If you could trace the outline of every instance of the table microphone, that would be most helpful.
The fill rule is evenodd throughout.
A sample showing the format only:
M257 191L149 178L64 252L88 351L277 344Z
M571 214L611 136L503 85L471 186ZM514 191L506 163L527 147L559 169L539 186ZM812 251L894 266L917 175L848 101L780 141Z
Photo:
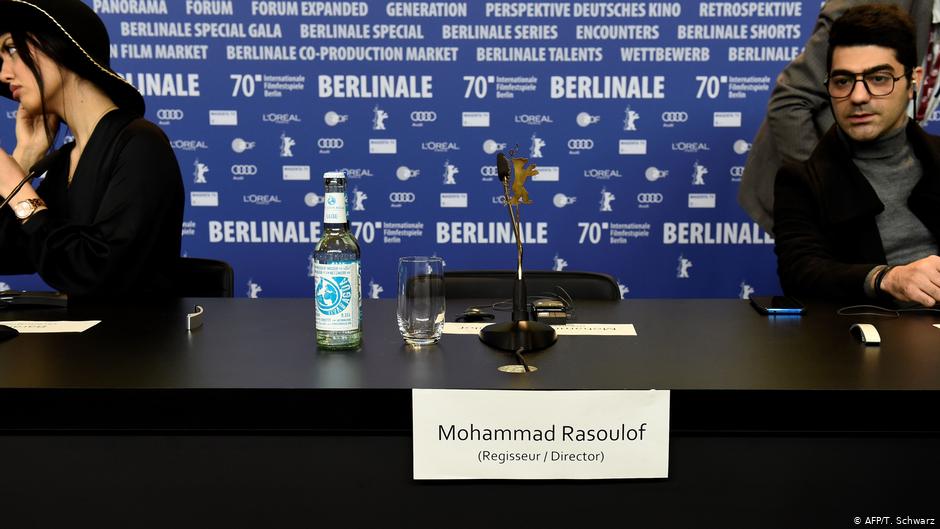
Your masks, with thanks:
M554 344L557 339L556 331L549 325L536 321L529 321L527 293L522 264L523 250L520 225L517 213L512 204L509 190L510 162L502 153L497 153L497 172L504 189L504 195L512 224L517 245L517 266L514 287L512 321L488 325L480 330L479 337L484 343L498 349L513 351L519 356L522 351L534 351L546 348ZM526 371L530 370L522 361Z

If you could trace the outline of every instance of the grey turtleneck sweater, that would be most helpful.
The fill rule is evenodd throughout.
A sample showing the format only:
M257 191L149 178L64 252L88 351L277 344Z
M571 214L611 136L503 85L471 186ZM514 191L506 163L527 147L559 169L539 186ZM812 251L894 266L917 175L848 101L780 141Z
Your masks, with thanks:
M922 165L915 155L903 126L871 142L854 142L839 129L840 136L849 148L853 161L872 187L885 207L884 211L875 218L881 238L888 264L901 266L938 252L937 242L927 228L909 209L907 202L911 192L923 175ZM866 281L866 291L870 292L870 276Z

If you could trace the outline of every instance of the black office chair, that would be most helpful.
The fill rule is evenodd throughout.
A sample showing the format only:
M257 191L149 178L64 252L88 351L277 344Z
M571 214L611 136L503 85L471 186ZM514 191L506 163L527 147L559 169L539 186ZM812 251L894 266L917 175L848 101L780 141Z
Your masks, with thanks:
M178 261L176 277L176 294L180 297L234 297L234 272L232 267L226 262L220 260L186 257L181 257Z
M621 300L621 295L617 282L610 275L592 272L532 270L524 273L528 296L534 296L544 294L559 294L558 286L563 288L574 301L583 300ZM509 270L466 270L466 271L445 271L445 293L447 298L459 299L476 298L503 299L512 297L515 271Z

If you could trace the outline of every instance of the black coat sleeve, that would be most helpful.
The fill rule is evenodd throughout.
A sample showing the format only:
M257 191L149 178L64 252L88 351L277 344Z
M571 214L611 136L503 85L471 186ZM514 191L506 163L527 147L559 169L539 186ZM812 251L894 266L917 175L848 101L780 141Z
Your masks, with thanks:
M787 294L803 297L838 300L860 300L865 298L864 283L866 276L878 263L861 264L844 262L836 254L832 240L832 230L826 230L821 194L804 169L805 164L789 164L780 169L775 182L775 207L774 214L775 236L778 273L783 289Z

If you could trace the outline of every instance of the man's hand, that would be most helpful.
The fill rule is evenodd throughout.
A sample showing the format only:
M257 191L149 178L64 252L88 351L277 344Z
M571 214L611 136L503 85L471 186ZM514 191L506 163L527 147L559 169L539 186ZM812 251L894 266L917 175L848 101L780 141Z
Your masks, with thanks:
M30 115L21 105L16 114L16 122L15 133L17 144L12 156L25 172L46 154L51 146L44 125L44 119L53 135L58 131L59 123L58 119L54 114L40 115Z
M902 266L895 266L882 278L881 290L904 302L912 301L927 307L933 307L940 299L940 257L932 255Z

